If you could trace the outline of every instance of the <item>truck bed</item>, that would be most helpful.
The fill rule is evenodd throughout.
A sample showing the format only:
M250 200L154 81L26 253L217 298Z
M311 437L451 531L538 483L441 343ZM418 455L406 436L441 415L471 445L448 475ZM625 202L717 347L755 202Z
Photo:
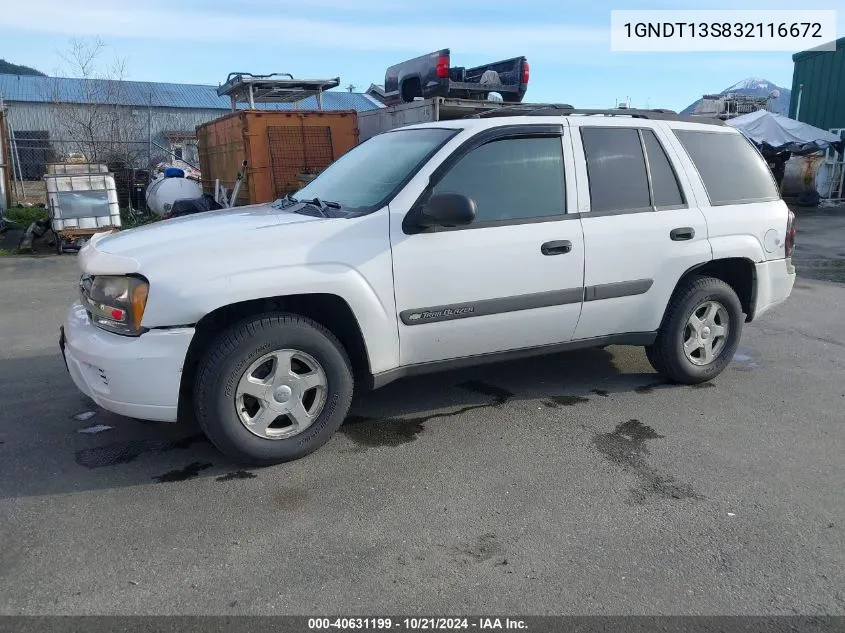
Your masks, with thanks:
M525 57L515 57L471 68L452 66L450 48L441 50L398 63L388 68L385 75L385 103L389 105L412 102L416 98L446 97L485 100L490 92L497 92L508 102L521 102L527 88L528 74L528 63Z
M359 140L363 141L378 134L400 127L421 123L459 119L472 115L507 107L512 104L482 100L476 100L436 97L431 99L419 100L409 103L402 103L395 105L358 113ZM540 103L532 104L522 102L522 106L527 107L534 105L538 108L549 105Z

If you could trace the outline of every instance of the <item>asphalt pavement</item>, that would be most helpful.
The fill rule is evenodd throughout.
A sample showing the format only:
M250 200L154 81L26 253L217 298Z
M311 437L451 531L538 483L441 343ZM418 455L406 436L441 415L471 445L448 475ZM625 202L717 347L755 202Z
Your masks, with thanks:
M652 371L640 348L609 347L400 381L358 400L350 419L327 445L304 459L272 468L244 470L231 464L208 444L195 426L139 422L103 412L77 392L65 370L57 344L57 326L75 293L76 257L0 258L0 614L445 614L450 613L593 614L845 614L845 321L845 285L820 280L797 258L800 277L791 299L747 328L733 364L712 383L696 388L666 384ZM804 260L836 260L845 249L845 222L836 216L838 238L829 238L831 223L820 223L815 238L805 217ZM102 424L110 429L83 434Z

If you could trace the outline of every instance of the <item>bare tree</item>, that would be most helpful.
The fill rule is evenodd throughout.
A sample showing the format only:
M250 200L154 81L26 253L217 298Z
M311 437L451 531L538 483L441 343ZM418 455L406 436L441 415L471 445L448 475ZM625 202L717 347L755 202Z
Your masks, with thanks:
M133 115L127 96L125 59L116 59L103 70L98 63L106 44L98 37L91 40L71 39L68 49L59 55L66 64L63 74L81 80L70 86L58 78L53 87L52 101L55 108L56 120L63 140L68 141L74 146L74 151L81 151L89 162L104 162L119 161L136 165L144 155L146 148L140 141L145 137L143 126Z

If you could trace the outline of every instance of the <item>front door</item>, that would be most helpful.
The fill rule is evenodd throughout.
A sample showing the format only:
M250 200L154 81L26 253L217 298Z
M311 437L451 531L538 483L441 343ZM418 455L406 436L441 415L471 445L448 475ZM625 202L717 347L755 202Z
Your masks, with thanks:
M486 130L464 143L432 175L430 181L414 192L411 187L391 203L391 234L401 365L412 365L571 341L578 320L583 297L584 250L581 224L576 214L567 215L568 206L575 206L574 183L571 177L571 149L562 144L564 125L531 125ZM477 203L477 220L466 226L407 233L402 224L409 210L435 193L464 193Z

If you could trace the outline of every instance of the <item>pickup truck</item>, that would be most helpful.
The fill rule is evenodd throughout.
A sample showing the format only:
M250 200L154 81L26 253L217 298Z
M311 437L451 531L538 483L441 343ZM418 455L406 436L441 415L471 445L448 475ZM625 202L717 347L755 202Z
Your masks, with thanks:
M528 60L522 56L471 68L451 66L451 50L447 48L411 59L389 67L385 73L385 105L411 102L416 98L448 97L485 100L491 92L498 92L506 102L521 102L526 92L530 74Z
M498 116L412 125L379 134L353 148L292 196L271 203L209 211L92 238L80 253L79 299L69 309L58 337L70 375L77 387L105 409L135 418L175 422L180 411L193 412L211 442L236 461L267 464L300 458L324 444L345 420L354 394L407 376L571 349L612 345L642 346L653 369L672 381L693 385L715 378L730 364L744 327L789 297L796 277L791 258L795 242L794 221L761 154L739 131L720 122L697 122L664 114L617 110L588 116Z

